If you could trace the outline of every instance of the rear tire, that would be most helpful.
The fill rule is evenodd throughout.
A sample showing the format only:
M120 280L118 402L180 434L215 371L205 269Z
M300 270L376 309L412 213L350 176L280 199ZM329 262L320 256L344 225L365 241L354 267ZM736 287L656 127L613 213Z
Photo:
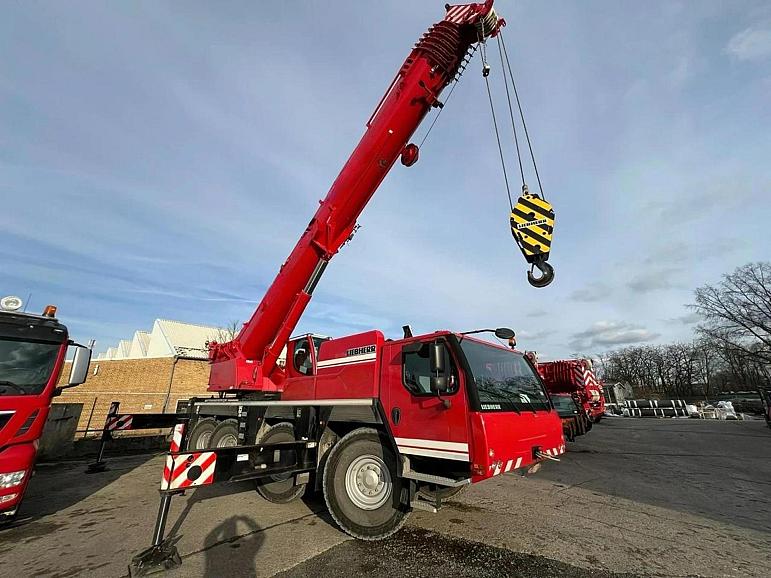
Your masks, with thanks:
M396 476L396 457L387 439L374 429L362 428L348 433L330 450L323 474L323 489L325 501L331 515L343 531L356 538L364 540L380 540L392 535L405 524L411 509L402 502L402 480Z
M217 426L217 421L211 418L207 418L197 422L193 428L189 437L187 448L189 450L200 450L209 449L211 437Z
M256 481L257 491L263 498L270 502L280 504L288 503L301 497L305 493L306 484L295 485L294 474L288 473L267 477ZM282 422L262 431L257 443L262 444L295 441L293 425L287 422Z
M211 435L208 448L216 448L233 447L239 445L238 432L238 422L234 419L229 419L219 423Z

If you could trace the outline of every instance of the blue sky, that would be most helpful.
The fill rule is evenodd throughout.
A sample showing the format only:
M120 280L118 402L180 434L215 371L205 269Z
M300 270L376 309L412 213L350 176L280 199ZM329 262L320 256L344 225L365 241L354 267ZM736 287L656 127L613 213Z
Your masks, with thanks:
M0 294L30 295L33 311L53 301L76 339L96 338L100 351L161 318L219 325L247 319L362 133L365 121L418 36L443 15L442 2L154 2L9 3L0 26ZM509 21L505 32L547 196L558 212L552 259L558 277L547 289L532 289L525 280L525 264L508 230L508 210L478 58L471 64L413 168L395 167L359 220L363 228L330 264L299 329L338 336L375 327L396 338L405 322L418 331L509 325L518 331L521 347L553 357L631 344L689 338L694 320L687 309L693 288L751 260L769 260L771 201L771 6L766 2L546 2L498 0L497 11ZM492 57L494 95L504 105L499 66Z

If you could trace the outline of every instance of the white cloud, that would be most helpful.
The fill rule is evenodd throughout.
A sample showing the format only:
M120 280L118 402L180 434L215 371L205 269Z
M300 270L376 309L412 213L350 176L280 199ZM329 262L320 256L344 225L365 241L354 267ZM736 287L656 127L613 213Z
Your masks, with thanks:
M649 331L641 326L623 322L605 321L598 321L585 331L573 334L570 344L573 349L580 351L595 348L606 349L612 347L644 342L657 338L659 334Z
M728 43L725 50L730 55L739 60L745 61L760 60L771 56L771 22L762 23L764 24L752 26L734 35Z

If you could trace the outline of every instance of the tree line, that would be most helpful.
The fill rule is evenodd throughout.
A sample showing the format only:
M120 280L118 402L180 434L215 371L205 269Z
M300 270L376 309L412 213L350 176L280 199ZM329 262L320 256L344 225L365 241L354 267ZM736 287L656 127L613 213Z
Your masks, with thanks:
M719 283L703 285L695 290L694 302L690 307L700 318L693 340L661 345L633 345L593 356L602 377L607 383L622 382L631 385L639 396L654 394L669 398L702 397L710 398L722 392L755 390L771 386L771 262L748 263L724 276Z

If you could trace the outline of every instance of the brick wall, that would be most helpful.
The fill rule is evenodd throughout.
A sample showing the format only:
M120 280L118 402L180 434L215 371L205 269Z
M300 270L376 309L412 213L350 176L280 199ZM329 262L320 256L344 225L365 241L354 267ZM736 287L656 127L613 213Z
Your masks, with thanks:
M151 358L128 360L92 360L87 379L84 384L65 390L62 395L54 399L54 403L83 403L83 409L77 429L101 429L112 401L120 401L120 413L163 413L173 413L176 409L177 401L194 396L206 396L209 371L208 360L196 360L178 359L175 366L174 358ZM62 372L60 383L66 383L71 368L67 362ZM141 430L137 435L148 435L159 430ZM76 438L82 437L84 433L77 433Z

